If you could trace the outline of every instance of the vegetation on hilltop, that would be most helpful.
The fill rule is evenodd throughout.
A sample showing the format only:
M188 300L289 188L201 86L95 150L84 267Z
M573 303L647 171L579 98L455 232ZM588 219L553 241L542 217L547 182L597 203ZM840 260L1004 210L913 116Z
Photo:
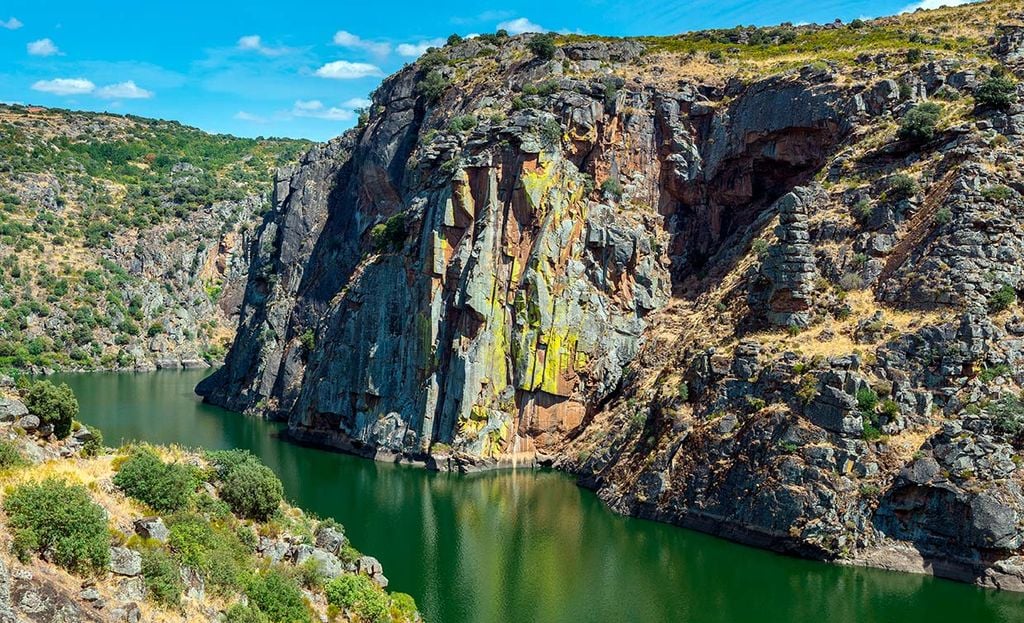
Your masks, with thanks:
M237 285L240 275L231 275L233 258L242 254L246 237L268 206L273 169L294 160L310 143L291 139L247 139L211 134L173 122L17 106L0 106L0 370L76 369L150 367L159 359L217 359L234 330L231 312L218 306L226 286ZM186 324L180 309L193 314Z

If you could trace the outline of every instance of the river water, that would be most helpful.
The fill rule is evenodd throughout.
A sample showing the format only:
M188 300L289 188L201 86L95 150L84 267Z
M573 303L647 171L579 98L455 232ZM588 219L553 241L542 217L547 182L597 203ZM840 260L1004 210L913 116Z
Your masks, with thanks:
M796 623L975 623L1024 621L1024 595L1001 593L928 577L843 567L789 558L674 527L612 514L592 493L577 488L571 477L550 471L518 470L471 475L441 474L297 446L278 439L280 425L234 414L199 402L191 390L208 371L162 371L157 373L65 375L55 378L73 386L81 405L81 419L102 429L108 446L132 439L210 449L247 448L279 474L290 502L343 524L355 547L381 560L393 590L411 593L429 623L565 622Z

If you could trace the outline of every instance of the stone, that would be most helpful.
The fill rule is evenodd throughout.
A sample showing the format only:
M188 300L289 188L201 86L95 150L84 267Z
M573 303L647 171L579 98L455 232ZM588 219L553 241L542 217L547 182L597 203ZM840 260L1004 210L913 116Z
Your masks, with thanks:
M168 528L160 517L147 517L135 520L134 524L134 528L137 534L143 538L152 539L162 542L166 542L170 536Z
M39 417L30 414L20 417L17 421L17 426L28 432L34 432L39 428L41 423Z
M321 573L327 578L332 579L340 575L345 572L346 567L336 555L324 549L314 548L310 555L310 559L314 561Z
M321 526L317 531L315 537L315 542L318 547L328 552L336 555L340 554L347 542L347 538L339 528L332 526Z
M29 414L28 409L22 402L16 399L0 396L0 422L10 422L15 421Z
M117 588L115 594L116 599L123 601L139 601L144 599L146 594L146 588L144 580L141 576L127 578L122 580L117 584Z
M110 551L110 570L117 575L128 576L136 576L141 574L142 570L142 556L137 552L126 547L112 547Z
M825 385L821 389L805 410L805 415L814 423L830 431L844 435L860 435L863 431L863 422L860 415L856 414L857 402L854 397L840 389Z

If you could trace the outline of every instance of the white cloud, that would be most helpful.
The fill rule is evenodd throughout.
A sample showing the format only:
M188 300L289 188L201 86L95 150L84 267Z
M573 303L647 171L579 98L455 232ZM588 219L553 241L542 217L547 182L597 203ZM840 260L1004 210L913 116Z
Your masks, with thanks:
M511 20L505 21L498 24L498 29L503 29L514 35L533 32L538 33L547 32L547 29L533 22L526 18L519 18Z
M908 6L901 11L902 13L912 12L918 9L935 9L944 6L958 6L975 2L979 0L921 0L921 1Z
M292 52L292 49L284 46L274 47L265 45L259 35L247 35L239 38L237 44L237 48L244 51L253 51L266 56L280 56Z
M5 21L0 19L0 28L11 30L15 30L20 28L24 25L21 21L14 17L12 17Z
M108 85L96 90L95 96L106 99L147 99L153 97L153 92L139 87L133 81L129 81Z
M369 108L372 104L372 100L365 98L352 98L346 101L341 105L346 108L352 109Z
M36 82L30 87L34 90L42 92L65 96L70 95L93 95L98 98L109 99L145 99L153 97L154 93L136 85L134 81L129 81L107 85L98 89L92 81L81 78L57 78L50 80L42 80Z
M338 79L357 79L383 75L381 69L375 65L367 63L343 61L345 60L340 60L327 63L315 71L315 75L323 78Z
M39 56L50 56L60 54L60 51L51 39L45 38L40 40L34 41L27 44L27 50L30 55Z
M404 43L397 46L396 50L399 55L407 57L419 57L431 47L441 47L446 43L445 39L439 38L424 40L414 43Z
M235 119L238 120L255 123L266 123L267 119L261 116L257 115L244 111L238 111L234 116Z
M353 49L363 50L377 57L385 57L390 54L391 48L390 44L385 42L376 42L363 39L359 36L344 30L337 31L333 38L333 43L338 46Z
M291 114L297 117L306 117L338 121L347 121L351 120L355 117L355 113L351 110L338 107L328 107L318 100L297 100L294 105Z
M50 80L41 80L34 83L31 87L34 90L59 95L79 95L92 93L95 89L95 84L88 80L80 78L58 78Z

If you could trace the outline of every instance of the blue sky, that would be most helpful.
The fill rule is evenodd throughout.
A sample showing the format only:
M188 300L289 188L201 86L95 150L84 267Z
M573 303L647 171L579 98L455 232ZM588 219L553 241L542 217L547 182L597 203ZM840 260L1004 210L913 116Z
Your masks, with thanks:
M818 22L889 14L905 9L911 0L577 0L545 3L497 0L494 6L466 0L438 3L394 1L376 2L251 0L243 2L217 0L168 2L125 0L92 1L6 0L0 4L0 101L123 113L176 120L211 131L247 136L287 136L326 140L354 124L353 110L365 104L366 95L386 76L456 31L463 36L506 28L512 33L545 29L611 35L671 34L700 28L790 22ZM941 0L923 0L930 5Z

